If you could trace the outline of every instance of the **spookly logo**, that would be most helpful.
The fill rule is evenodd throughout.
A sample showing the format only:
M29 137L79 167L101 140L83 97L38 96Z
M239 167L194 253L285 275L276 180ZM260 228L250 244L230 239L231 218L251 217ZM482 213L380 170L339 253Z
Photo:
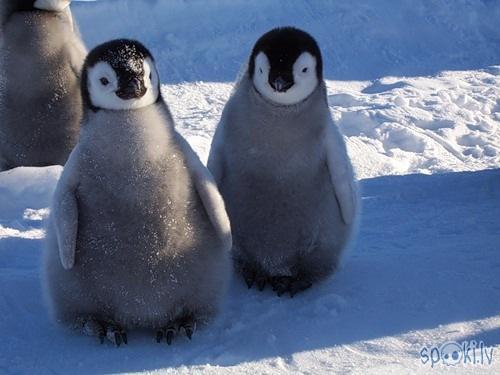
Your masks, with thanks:
M440 346L430 346L432 347L423 346L420 351L420 359L423 365L429 364L432 368L437 365L440 364L447 366L456 366L460 365L464 366L471 365L491 365L493 361L493 347L487 347L482 340L478 342L474 341L464 341L461 344L453 341L446 342Z

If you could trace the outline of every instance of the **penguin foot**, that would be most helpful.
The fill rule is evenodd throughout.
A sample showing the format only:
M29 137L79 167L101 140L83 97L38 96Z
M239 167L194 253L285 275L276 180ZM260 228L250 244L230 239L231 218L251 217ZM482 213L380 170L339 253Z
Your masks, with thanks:
M182 332L184 332L187 338L191 341L192 336L196 329L196 322L194 318L190 316L184 316L172 322L166 327L159 330L156 335L156 340L159 344L164 338L169 346L171 345L174 338Z
M116 347L119 347L122 343L126 345L128 344L128 340L126 332L120 327L116 325L110 325L106 327L106 337L110 342L114 343ZM102 338L100 338L101 342L101 343L105 340Z
M243 277L249 289L250 289L255 285L259 291L263 291L268 283L276 293L279 296L289 293L292 298L298 293L304 291L312 286L312 282L302 276L269 276L263 273L250 264L244 264L240 269Z
M196 330L196 322L193 317L190 316L185 318L184 319L180 325L180 329L184 330L185 333L188 339L191 340L193 335Z
M270 277L269 282L272 286L277 295L281 297L284 293L289 293L292 299L296 294L305 290L311 287L312 283L299 277L281 276L277 276L275 277Z
M256 276L256 272L252 269L247 267L243 267L242 270L242 275L249 290L250 289L251 289L255 281Z
M263 291L268 281L268 277L265 275L255 270L253 267L246 266L242 268L242 274L247 286L250 290L254 284L255 284L259 291Z
M157 343L161 343L161 341L165 338L166 341L168 345L171 345L174 337L176 336L179 328L172 324L157 331L156 338Z
M123 328L117 325L112 323L108 323L94 319L95 318L88 318L83 321L82 325L84 334L91 336L97 336L101 344L103 344L105 339L111 342L118 348L121 344L128 344L128 338L126 333Z

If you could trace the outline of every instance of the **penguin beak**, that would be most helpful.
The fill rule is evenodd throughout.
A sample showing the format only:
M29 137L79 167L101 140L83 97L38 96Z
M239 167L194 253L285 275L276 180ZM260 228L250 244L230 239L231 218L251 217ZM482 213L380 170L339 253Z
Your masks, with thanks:
M140 79L136 78L132 78L124 87L120 88L120 90L116 91L116 94L119 98L124 100L139 99L143 97L146 94L147 90L144 84Z
M280 76L273 81L269 82L272 88L276 91L281 92L285 92L293 86L293 82L290 82L284 79Z

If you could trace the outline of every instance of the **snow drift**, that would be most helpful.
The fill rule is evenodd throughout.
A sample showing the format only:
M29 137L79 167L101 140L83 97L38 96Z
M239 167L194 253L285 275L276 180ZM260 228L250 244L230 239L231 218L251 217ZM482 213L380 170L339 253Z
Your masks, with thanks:
M261 34L276 26L293 25L304 29L316 37L324 54L326 78L341 80L369 80L390 75L415 76L432 74L444 70L482 68L500 62L500 29L497 24L500 17L500 2L492 0L457 0L451 1L429 0L359 0L355 2L348 0L305 1L301 0L261 0L257 1L237 0L148 0L107 0L94 3L74 2L73 8L88 46L93 46L110 38L127 37L137 38L149 46L158 60L163 81L171 83L185 81L233 81L240 67L246 60L254 43Z

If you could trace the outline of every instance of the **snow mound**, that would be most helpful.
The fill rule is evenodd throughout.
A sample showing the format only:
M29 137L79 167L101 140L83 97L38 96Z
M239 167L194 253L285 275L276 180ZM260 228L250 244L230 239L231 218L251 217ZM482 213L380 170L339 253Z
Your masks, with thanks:
M428 173L463 170L478 170L500 166L500 73L495 69L481 71L445 72L435 77L406 78L388 77L364 84L351 84L347 82L330 82L328 86L333 93L328 97L334 118L348 140L348 146L360 176L366 177L384 174Z
M334 119L346 138L348 149L359 178L364 178L390 174L429 173L457 171L469 171L500 167L500 70L493 67L487 70L473 71L445 72L434 77L418 77L414 78L388 77L374 81L327 81L329 105ZM163 85L162 92L174 115L178 128L194 147L205 162L210 149L210 143L225 103L232 90L232 84L195 82L175 85Z
M57 181L61 172L62 168L57 166L45 168L18 168L5 172L0 173L0 239L7 238L40 239L44 237L43 224L42 220L46 218L48 214L48 206Z
M151 48L159 63L161 76L164 82L199 81L233 81L242 64L246 62L253 45L260 35L277 26L293 25L309 31L318 41L323 51L325 63L325 76L329 79L352 80L370 80L387 76L416 76L434 74L443 70L475 69L498 63L500 59L500 29L497 24L500 17L500 2L488 0L465 0L449 1L425 0L399 1L396 6L393 0L343 0L321 1L285 0L261 0L254 2L243 0L168 0L109 0L94 2L74 2L72 7L80 25L85 41L92 47L111 38L126 37L139 39Z

